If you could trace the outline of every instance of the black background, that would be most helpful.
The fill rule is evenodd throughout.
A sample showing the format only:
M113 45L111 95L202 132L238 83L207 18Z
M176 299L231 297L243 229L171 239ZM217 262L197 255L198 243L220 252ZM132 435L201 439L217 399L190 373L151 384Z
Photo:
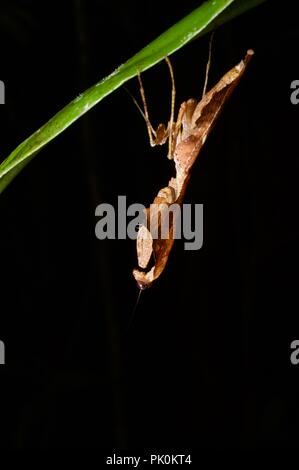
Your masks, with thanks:
M117 195L126 195L128 203L138 202L148 205L172 173L172 163L165 158L166 148L150 148L144 122L125 89L118 89L46 147L1 195L0 308L0 339L6 343L6 365L0 368L1 448L98 448L104 454L111 451L155 450L181 452L203 449L296 447L299 437L298 368L290 363L290 343L299 336L297 283L299 258L297 217L298 185L298 108L290 103L290 83L298 78L298 12L293 1L285 13L277 2L270 1L218 29L215 35L209 84L213 85L230 68L242 59L248 47L256 51L248 70L227 106L195 165L185 202L204 204L204 247L198 251L184 251L182 241L176 242L165 271L153 288L143 293L132 325L126 329L138 293L131 271L137 265L134 240L99 241L95 237L95 207L102 202L117 204ZM1 80L6 84L6 105L0 107L1 130L0 149L1 161L21 142L79 93L108 74L179 19L198 6L200 2L95 0L58 2L2 1L0 7ZM172 56L177 88L177 104L190 97L201 97L209 36L191 42ZM142 75L153 124L168 121L171 82L164 62ZM130 92L139 99L137 79L127 83Z

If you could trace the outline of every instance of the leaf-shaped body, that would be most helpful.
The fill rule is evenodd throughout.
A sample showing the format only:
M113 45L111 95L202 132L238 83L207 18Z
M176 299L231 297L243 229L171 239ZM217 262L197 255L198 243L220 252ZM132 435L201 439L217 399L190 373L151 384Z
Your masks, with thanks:
M225 103L239 82L254 51L249 50L244 60L227 72L217 84L198 102L192 98L181 105L176 123L174 125L174 148L173 157L175 165L176 177L170 180L167 187L160 190L152 205L147 211L147 224L146 231L152 233L153 228L150 222L154 212L159 211L162 204L169 206L173 204L182 204L183 199L190 175L190 171L198 156L200 151L203 146ZM134 268L133 273L138 285L142 289L149 287L162 273L166 265L168 257L174 242L174 235L176 227L176 218L172 217L169 226L168 238L152 238L152 252L147 251L146 256L140 251L140 240L142 233L138 234L139 238L138 263L140 267L148 271L142 271ZM170 188L173 196L170 201L166 195ZM154 258L154 265L148 268L148 264L151 258ZM148 260L147 264L142 261Z

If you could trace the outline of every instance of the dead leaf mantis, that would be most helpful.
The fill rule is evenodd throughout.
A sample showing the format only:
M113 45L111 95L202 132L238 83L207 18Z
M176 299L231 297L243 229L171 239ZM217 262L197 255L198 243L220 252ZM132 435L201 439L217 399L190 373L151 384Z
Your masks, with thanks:
M139 228L137 239L137 253L139 269L133 269L133 275L140 290L150 287L154 281L158 278L164 269L174 242L175 218L172 220L169 230L169 237L164 239L152 237L153 229L150 225L151 217L154 212L161 211L175 203L181 205L190 176L190 171L214 124L219 116L223 106L239 82L253 54L253 50L248 50L244 59L225 74L215 86L207 93L206 90L211 58L211 40L204 87L201 101L192 98L182 103L179 109L176 121L174 117L176 91L173 70L169 58L165 59L169 69L172 85L170 118L167 126L160 123L155 131L150 122L145 94L140 73L138 75L140 90L144 111L137 104L145 120L151 146L162 145L168 141L168 158L174 160L176 173L176 177L170 179L168 186L159 191L152 205L146 211L147 220L146 224ZM149 267L151 258L154 264Z

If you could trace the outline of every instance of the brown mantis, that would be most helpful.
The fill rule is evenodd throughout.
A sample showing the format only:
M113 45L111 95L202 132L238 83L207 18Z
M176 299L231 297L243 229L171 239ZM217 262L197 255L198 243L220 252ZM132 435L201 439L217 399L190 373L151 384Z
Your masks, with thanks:
M160 124L155 131L150 122L145 95L140 74L138 74L141 95L145 112L141 111L145 120L151 146L165 144L168 140L168 158L173 159L175 164L176 177L170 179L168 186L159 191L152 205L146 211L146 224L140 227L137 236L137 253L139 269L134 269L133 274L138 286L142 290L151 286L154 281L158 278L164 269L174 242L175 218L172 217L167 238L153 238L153 231L157 229L150 223L153 215L160 214L155 218L157 226L161 225L161 215L173 204L181 205L189 179L191 169L212 128L220 114L223 106L239 82L253 54L253 50L248 50L244 59L224 75L220 80L210 91L206 93L207 76L210 63L210 52L203 95L200 101L191 98L180 105L176 121L174 118L175 100L176 93L173 70L168 56L166 60L169 69L172 83L171 104L171 112L168 125ZM154 260L151 266L150 260Z

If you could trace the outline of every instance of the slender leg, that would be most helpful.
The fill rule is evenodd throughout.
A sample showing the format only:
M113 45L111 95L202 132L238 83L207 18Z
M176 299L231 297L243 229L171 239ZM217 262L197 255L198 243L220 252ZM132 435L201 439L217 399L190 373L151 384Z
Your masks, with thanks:
M183 118L185 114L186 110L186 102L183 102L180 107L177 118L176 122L174 123L174 127L172 137L173 142L172 157L173 159L173 154L175 150L176 145L180 142L181 138L181 130Z
M156 133L151 124L149 117L146 99L142 82L141 76L139 72L138 73L138 77L140 88L140 92L143 104L144 110L144 114L142 111L143 116L145 120L149 137L150 143L152 147L156 145Z
M209 50L208 61L206 66L206 70L204 86L202 96L202 99L206 93L207 86L209 73L211 62L211 57L212 45L214 34L214 32L213 32L210 37L209 46Z
M168 158L173 158L174 144L173 136L175 124L174 120L175 102L175 96L176 94L174 76L173 71L170 60L166 57L166 62L168 66L170 73L172 85L171 100L171 108L170 119L167 128L165 128L164 124L160 124L155 132L152 126L149 117L147 104L143 85L140 73L138 71L138 77L140 88L140 92L144 109L144 113L140 108L135 99L134 100L136 104L141 112L145 120L151 146L160 145L164 144L167 140L167 138L169 139L168 144Z
M169 130L168 151L168 158L171 159L173 158L173 153L174 149L173 142L173 135L174 119L175 103L175 99L176 93L174 75L172 66L169 58L167 56L165 60L166 60L170 73L172 85L171 100L171 110L169 124Z

